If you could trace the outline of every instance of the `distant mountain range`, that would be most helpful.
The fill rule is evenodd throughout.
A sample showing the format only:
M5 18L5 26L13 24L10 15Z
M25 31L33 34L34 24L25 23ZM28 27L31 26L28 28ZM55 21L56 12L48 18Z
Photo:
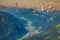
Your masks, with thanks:
M59 24L60 24L60 9L59 9L60 7L59 7L60 4L57 6L57 4L54 5L54 4L49 4L49 5L44 6L42 5L42 8L41 8L43 10L37 9L37 8L25 8L25 7L21 8L17 6L13 6L13 7L0 6L0 28L1 28L0 30L1 30L0 32L2 33L0 33L1 36L0 37L1 40L16 40L19 39L20 40L19 38L24 38L24 37L28 32L30 32L31 30L27 30L27 29L34 29L32 32L35 32L36 33L34 30L36 30L40 32L42 31L43 33L41 33L42 35L39 34L37 35L38 37L41 38L41 40L44 40L43 38L45 38L45 36L48 36L44 34L44 32L48 32L49 31L48 35L50 33L53 33L49 35L50 38L53 38L49 40L55 40L56 39L56 36L55 36L57 32L57 30L53 28L55 26ZM33 35L35 35L35 36L32 37L31 40L33 40L33 37L36 37L36 35L34 34ZM11 33L9 33L9 35L5 33L11 32ZM43 28L41 30L39 29L41 27ZM7 31L11 29L11 31ZM30 39L26 39L26 40L30 40ZM26 26L26 23L28 26ZM51 35L52 37L50 37L50 35ZM27 29L25 28L28 27ZM4 22L2 23L2 21ZM30 28L31 26L32 28ZM37 40L36 38L35 40ZM37 39L40 40L40 39ZM9 28L11 28L9 29ZM41 36L43 36L41 37ZM11 38L11 37L13 37ZM4 18L4 19L3 19ZM28 22L29 22L29 23ZM28 26L29 26L29 27ZM39 36L38 35L39 35ZM25 39L24 39L25 40Z

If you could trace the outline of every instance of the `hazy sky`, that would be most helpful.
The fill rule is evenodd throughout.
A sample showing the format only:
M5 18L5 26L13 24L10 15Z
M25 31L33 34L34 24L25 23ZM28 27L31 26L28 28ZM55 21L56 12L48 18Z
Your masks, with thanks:
M26 6L35 4L44 3L48 3L53 2L51 3L56 2L60 2L60 0L0 0L0 5L6 5L4 6L8 5L12 6L13 5L16 3L17 3L22 6L26 5Z

